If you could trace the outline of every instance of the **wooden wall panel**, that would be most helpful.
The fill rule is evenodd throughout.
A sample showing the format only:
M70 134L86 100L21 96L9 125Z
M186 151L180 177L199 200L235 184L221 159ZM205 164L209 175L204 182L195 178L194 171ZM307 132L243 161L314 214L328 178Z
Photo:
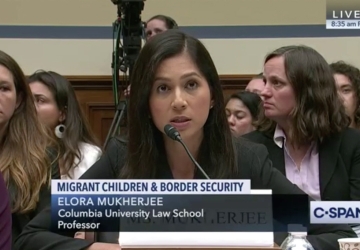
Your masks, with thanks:
M102 144L104 143L112 122L115 113L114 104L114 100L112 88L112 80L111 76L67 76L75 89L77 97L86 116L87 117L94 132ZM224 97L226 98L233 93L244 89L247 84L253 76L251 75L222 75L220 77L223 88ZM122 127L121 132L126 131Z
M111 103L94 103L88 102L90 103L86 103L86 112L90 123L92 128L99 140L103 143L105 140L108 132L111 126L112 121L114 116L114 105Z

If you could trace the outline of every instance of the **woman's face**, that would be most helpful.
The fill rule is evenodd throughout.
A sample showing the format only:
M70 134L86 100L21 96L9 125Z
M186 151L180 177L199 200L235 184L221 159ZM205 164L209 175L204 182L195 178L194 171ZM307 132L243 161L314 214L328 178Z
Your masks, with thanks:
M264 88L261 93L261 95L263 102L263 106L266 117L278 123L286 123L291 113L296 106L296 102L295 93L292 86L287 78L285 68L284 57L275 57L266 62L264 66L264 76L265 84Z
M237 137L251 132L254 130L254 126L252 124L253 120L251 114L249 110L243 103L240 99L236 98L231 98L228 102L226 106L226 112L230 129L233 134L233 135Z
M1 65L0 66L0 132L2 132L5 128L12 117L16 109L19 105L20 104L20 100L17 96L14 80L12 73L5 67Z
M342 74L335 74L334 77L336 82L337 90L339 96L343 102L347 115L354 121L354 116L356 111L357 105L357 101L356 92L353 86L353 85L348 77Z
M55 129L56 126L63 121L65 117L64 118L63 112L60 111L53 95L49 88L41 82L34 82L30 84L30 88L34 97L35 104L40 121L51 129Z
M169 29L166 27L166 23L162 20L156 19L154 19L148 22L147 22L145 31L146 37L147 42L149 40L156 35L165 31Z
M203 127L207 120L211 108L213 104L210 89L207 81L191 58L186 52L165 60L160 64L155 74L155 79L152 88L149 101L151 117L156 127L162 132L164 131L164 126L170 124L176 128L180 133L184 140L202 139L203 131Z

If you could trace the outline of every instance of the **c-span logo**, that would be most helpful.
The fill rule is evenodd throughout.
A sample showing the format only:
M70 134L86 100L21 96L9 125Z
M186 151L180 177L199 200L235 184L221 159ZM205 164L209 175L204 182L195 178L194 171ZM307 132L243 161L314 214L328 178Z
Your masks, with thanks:
M360 201L340 201L342 202L334 201L311 201L310 206L310 223L315 224L345 224L360 223Z

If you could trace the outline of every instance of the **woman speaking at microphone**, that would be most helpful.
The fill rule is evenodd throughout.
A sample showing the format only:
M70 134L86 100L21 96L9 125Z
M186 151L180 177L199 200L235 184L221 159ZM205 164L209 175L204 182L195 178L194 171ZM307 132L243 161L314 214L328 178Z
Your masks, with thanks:
M227 121L222 90L215 66L209 53L200 41L177 30L170 30L153 37L143 48L135 65L131 80L132 90L129 106L129 132L128 143L121 142L116 139L111 140L105 153L80 179L199 179L208 177L212 179L251 179L252 189L272 189L274 194L304 194L301 190L291 183L279 171L272 167L265 147L249 142L244 139L233 139ZM51 232L51 215L50 208L45 210L28 224L16 242L16 250L55 250L72 249L102 250L119 249L118 244L92 243L85 240L72 238L75 232L69 231L65 236ZM315 249L333 250L338 249L337 239L345 237L355 237L354 232L347 226L338 225L333 227L318 227L310 229L308 239ZM204 170L198 168L188 156L181 143L175 140L178 132L190 152ZM281 245L283 238L275 242Z

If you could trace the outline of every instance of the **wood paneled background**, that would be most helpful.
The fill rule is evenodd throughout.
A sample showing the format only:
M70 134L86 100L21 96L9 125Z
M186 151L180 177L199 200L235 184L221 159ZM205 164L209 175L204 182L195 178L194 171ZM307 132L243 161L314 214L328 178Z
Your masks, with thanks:
M104 143L113 119L115 113L113 92L112 89L112 76L67 76L67 78L72 84L76 92L79 101L89 121L94 132L102 144ZM226 97L233 93L244 89L247 84L253 76L251 75L222 75L220 77L224 95ZM121 85L125 86L127 85L123 84Z

